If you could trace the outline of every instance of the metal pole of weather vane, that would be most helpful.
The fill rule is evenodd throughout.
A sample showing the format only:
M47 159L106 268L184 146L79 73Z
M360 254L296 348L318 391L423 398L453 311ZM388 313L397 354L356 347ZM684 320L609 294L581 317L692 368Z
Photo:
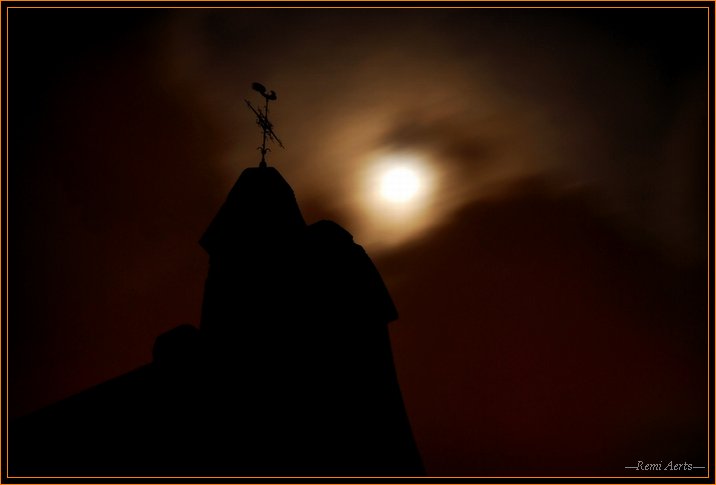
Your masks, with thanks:
M266 159L266 155L270 150L266 145L267 139L277 144L282 148L284 148L282 143L276 134L273 130L273 126L268 119L269 107L269 102L277 99L275 91L268 91L261 83L255 82L252 85L252 89L260 93L265 99L265 105L263 109L259 108L254 108L248 100L244 101L257 117L256 123L260 126L263 132L262 146L257 148L261 153L261 160L259 167L264 168L267 166Z

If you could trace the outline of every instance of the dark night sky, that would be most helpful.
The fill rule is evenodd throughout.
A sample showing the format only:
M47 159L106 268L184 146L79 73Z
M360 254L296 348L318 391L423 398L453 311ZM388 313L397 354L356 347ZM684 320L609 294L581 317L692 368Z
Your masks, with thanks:
M208 257L196 243L243 168L257 164L260 135L242 99L258 100L249 85L258 80L279 93L271 116L287 150L274 149L269 158L293 187L307 223L330 217L348 229L377 263L402 317L391 328L397 369L414 432L431 475L612 473L641 459L706 462L707 381L707 9L513 9L34 9L12 8L8 11L9 111L9 411L19 416L150 361L154 337L182 323L198 323ZM425 188L409 208L398 209L374 196L376 169L404 159L421 169Z

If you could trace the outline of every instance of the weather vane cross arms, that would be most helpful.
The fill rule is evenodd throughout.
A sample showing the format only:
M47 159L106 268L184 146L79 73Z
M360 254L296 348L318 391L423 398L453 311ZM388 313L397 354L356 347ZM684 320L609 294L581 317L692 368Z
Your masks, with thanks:
M265 104L263 110L254 108L248 100L245 101L248 107L253 111L257 118L256 123L261 127L263 134L262 145L257 148L261 153L261 158L260 167L267 167L266 154L271 150L266 146L267 139L278 144L282 148L284 148L282 143L276 134L273 130L273 126L268 119L269 107L269 102L277 99L275 91L268 91L261 83L255 82L252 85L252 89L260 93L265 99Z

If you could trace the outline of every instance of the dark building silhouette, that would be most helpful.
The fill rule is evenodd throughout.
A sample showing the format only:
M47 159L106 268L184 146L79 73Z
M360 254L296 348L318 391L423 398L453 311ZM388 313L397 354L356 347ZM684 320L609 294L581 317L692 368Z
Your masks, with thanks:
M424 474L404 407L394 368L387 326L398 315L381 277L362 247L353 242L352 235L332 221L305 224L291 188L275 168L263 166L244 170L200 242L211 258L205 288L200 328L184 324L156 338L152 363L10 423L8 471L10 476L408 476Z

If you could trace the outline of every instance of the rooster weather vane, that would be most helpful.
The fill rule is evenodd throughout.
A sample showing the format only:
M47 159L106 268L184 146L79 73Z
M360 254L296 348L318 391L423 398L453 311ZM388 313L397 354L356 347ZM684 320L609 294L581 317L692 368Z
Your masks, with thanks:
M248 100L244 101L257 117L256 122L261 128L263 132L263 136L262 145L257 148L261 153L261 158L260 167L267 167L266 155L271 149L266 147L267 139L278 144L282 148L284 148L282 143L274 131L268 118L269 108L269 102L277 99L275 91L267 91L266 87L256 81L252 85L252 89L260 93L265 99L265 104L263 110L254 108Z

